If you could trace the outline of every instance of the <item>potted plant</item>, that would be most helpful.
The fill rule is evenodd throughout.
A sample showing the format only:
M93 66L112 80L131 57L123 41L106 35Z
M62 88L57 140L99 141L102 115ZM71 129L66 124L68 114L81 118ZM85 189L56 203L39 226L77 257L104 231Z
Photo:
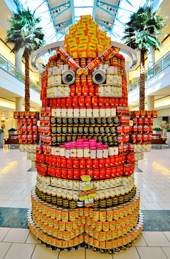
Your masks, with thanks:
M10 128L8 131L9 136L11 134L17 134L17 129L13 128ZM18 137L13 136L12 138L14 139Z
M2 128L0 128L0 148L3 148L4 140L4 129Z
M162 132L162 128L158 127L154 127L156 128L153 128L153 134L161 134Z
M168 128L167 131L167 143L169 149L170 147L170 128Z

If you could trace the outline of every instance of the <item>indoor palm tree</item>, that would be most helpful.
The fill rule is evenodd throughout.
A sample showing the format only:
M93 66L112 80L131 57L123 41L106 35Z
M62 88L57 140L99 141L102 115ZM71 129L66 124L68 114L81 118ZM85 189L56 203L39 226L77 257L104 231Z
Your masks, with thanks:
M25 58L25 111L29 111L30 109L30 92L29 71L29 57L32 51L37 49L43 45L44 43L44 34L41 27L37 27L42 19L35 17L35 11L32 12L28 9L24 9L20 10L18 9L14 16L10 18L9 22L10 24L10 28L7 32L7 37L6 42L8 43L12 43L13 45L12 52L16 52L20 50L21 49L23 49L23 55Z
M140 110L145 110L145 54L152 46L155 50L159 50L161 43L158 38L160 35L164 35L159 31L164 27L164 22L165 18L158 15L158 12L153 13L151 12L151 8L146 6L146 7L139 8L139 10L135 13L131 15L130 20L126 25L125 31L125 35L123 39L125 43L126 44L132 48L140 51L140 93L139 106Z

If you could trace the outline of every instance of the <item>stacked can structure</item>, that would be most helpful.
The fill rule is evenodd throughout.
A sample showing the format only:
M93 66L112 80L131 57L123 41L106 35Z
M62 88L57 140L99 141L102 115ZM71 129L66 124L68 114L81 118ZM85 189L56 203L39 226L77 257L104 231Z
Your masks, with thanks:
M152 131L153 118L157 116L156 112L150 111L129 113L126 73L125 68L125 59L111 43L105 32L98 30L98 26L89 15L81 17L78 23L70 28L70 33L65 37L64 46L56 50L56 54L51 56L41 77L41 94L42 106L38 133L40 140L36 145L37 182L32 194L32 208L28 214L28 225L35 236L48 247L62 251L67 251L84 246L103 253L112 253L128 248L143 230L143 216L139 209L140 201L140 195L134 184L134 173L135 163L141 152L150 151L150 142ZM91 179L88 191L83 193L85 185L82 180L82 176L87 176ZM92 195L91 203L87 203L87 199L81 199L81 194Z

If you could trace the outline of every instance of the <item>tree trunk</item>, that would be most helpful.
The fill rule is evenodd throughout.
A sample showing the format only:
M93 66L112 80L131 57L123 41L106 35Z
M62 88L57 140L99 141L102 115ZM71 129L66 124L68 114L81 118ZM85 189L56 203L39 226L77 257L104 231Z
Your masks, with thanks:
M25 53L25 111L29 111L30 109L30 87L29 72L29 50L30 49L26 48Z
M141 49L140 56L140 88L139 103L139 110L144 111L145 109L145 63L144 56L145 52L142 50Z

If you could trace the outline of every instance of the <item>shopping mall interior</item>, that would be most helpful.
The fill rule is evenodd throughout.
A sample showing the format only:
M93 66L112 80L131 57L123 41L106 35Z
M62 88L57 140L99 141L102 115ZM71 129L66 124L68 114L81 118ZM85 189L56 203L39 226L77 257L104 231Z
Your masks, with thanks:
M170 83L170 0L10 0L0 0L0 180L0 259L65 259L70 258L93 259L97 258L120 259L170 259Z

